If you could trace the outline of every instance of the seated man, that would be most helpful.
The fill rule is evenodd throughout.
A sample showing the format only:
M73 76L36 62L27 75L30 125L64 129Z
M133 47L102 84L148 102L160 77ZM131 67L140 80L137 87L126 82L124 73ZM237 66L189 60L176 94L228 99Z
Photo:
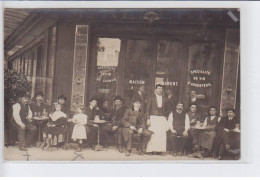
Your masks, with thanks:
M12 108L13 108L13 112L11 118L11 122L13 126L18 132L19 149L22 151L27 151L27 147L30 147L30 144L34 138L37 132L37 128L33 125L31 124L32 114L31 110L28 104L30 97L28 94L25 94L20 98L19 102L14 104Z
M189 106L189 112L186 113L186 117L185 117L190 123L190 127L192 127L196 125L198 123L200 123L201 117L199 113L197 111L197 104L193 103L192 102ZM193 130L195 129L190 129L189 132L189 138L187 144L189 153L190 152L192 152L192 148L193 148L197 146L194 146L194 141L193 141L195 134L199 131Z
M224 117L223 120L223 144L220 148L219 153L219 159L223 159L223 156L229 153L232 155L239 156L240 150L240 137L239 122L237 118L235 116L235 110L233 109L227 109L227 117Z
M120 96L116 96L114 99L114 106L115 106L111 111L110 116L108 119L109 122L104 125L102 129L103 133L104 133L103 137L105 137L104 142L105 146L107 143L107 137L109 132L117 135L117 143L118 151L122 153L122 119L126 110L126 109L123 105L122 99Z
M203 158L203 156L206 156L211 152L213 144L216 134L215 129L216 125L220 120L221 118L216 115L217 114L217 110L216 107L213 106L209 108L209 115L205 120L202 127L204 129L200 130L197 130L197 133L194 134L194 138L193 142L195 146L194 150L193 157L196 157ZM199 150L201 148L203 149L203 153L201 154Z
M93 121L95 117L96 116L98 115L97 102L97 98L93 97L92 97L89 102L89 106L86 107L86 114L88 118L86 129L87 131L87 141L90 146L94 151L95 148L96 143L97 145L97 133L98 133L97 129L98 125L92 123L91 120Z
M44 95L41 91L38 91L35 95L35 100L34 102L30 104L31 112L32 110L33 117L42 116L48 116L48 115L50 112L50 107L45 104L43 99ZM33 125L35 125L40 131L40 127L41 125L41 129L47 125L47 121L40 122L36 121L33 121ZM39 139L38 138L37 135L35 138ZM39 132L40 134L43 132ZM42 138L41 136L40 141ZM36 142L36 139L35 140Z
M123 128L122 130L123 138L126 144L126 151L124 155L129 156L132 149L133 139L133 135L138 141L138 152L141 156L145 153L147 144L151 137L152 133L152 132L147 130L146 122L146 118L144 114L140 109L141 105L141 99L137 98L133 98L133 108L127 109L122 120Z
M188 132L190 125L190 123L186 117L185 119L185 114L183 111L183 107L184 107L183 103L179 102L176 106L176 111L171 112L169 116L168 121L170 129L168 132L168 138L172 145L172 154L173 156L177 156L177 155L181 156L187 141L188 137Z

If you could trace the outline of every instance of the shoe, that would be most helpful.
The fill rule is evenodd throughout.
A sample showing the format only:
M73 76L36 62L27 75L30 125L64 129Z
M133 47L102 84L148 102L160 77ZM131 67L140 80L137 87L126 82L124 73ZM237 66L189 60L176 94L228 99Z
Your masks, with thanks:
M228 144L226 144L225 147L228 152L230 149L230 145Z
M43 148L47 145L46 142L43 142L41 146L38 148L43 149L45 149Z
M121 145L118 146L118 150L120 153L124 153L123 152Z
M163 152L157 152L156 154L161 156L165 156L167 154Z
M130 151L127 150L125 153L126 156L130 156Z
M193 151L198 151L199 149L199 145L195 145L193 148Z
M81 152L82 150L80 147L76 149L75 152Z
M28 149L24 147L20 147L19 150L24 151L28 151Z
M197 158L201 159L205 159L204 158L201 153L197 153Z
M224 159L221 155L220 157L219 155L218 160L224 160Z

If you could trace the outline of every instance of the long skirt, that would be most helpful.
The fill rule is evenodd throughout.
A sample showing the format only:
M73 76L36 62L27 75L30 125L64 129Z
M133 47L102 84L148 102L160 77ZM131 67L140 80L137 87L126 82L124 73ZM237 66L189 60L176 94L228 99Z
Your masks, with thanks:
M216 134L215 131L202 131L201 133L200 131L199 138L199 145L209 150L210 151L211 151L213 144Z
M87 139L87 134L86 136L87 132L86 134L86 129L84 125L76 124L75 123L72 135L72 139L79 139L79 140L83 139Z
M148 142L146 151L149 152L166 152L166 140L167 142L166 136L166 132L169 130L169 126L165 117L163 116L158 116L152 115L150 116L151 126L147 129L149 130L153 132L153 133L149 142Z

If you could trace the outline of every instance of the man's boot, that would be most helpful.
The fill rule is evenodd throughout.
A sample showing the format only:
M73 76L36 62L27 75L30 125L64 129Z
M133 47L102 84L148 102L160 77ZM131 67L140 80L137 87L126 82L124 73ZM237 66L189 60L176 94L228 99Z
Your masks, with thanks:
M128 150L126 150L125 154L126 156L130 156L130 151Z
M120 145L118 145L118 151L121 153L123 153L122 146Z
M28 151L28 149L24 147L20 147L19 150L24 151Z

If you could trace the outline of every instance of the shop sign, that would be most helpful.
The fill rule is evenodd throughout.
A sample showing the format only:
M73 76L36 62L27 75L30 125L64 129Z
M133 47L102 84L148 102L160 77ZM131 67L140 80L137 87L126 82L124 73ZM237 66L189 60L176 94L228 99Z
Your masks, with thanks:
M207 70L191 70L190 75L191 73L191 82L189 82L190 85L197 88L204 88L211 87L212 85L212 83L210 81L211 76L211 72Z

